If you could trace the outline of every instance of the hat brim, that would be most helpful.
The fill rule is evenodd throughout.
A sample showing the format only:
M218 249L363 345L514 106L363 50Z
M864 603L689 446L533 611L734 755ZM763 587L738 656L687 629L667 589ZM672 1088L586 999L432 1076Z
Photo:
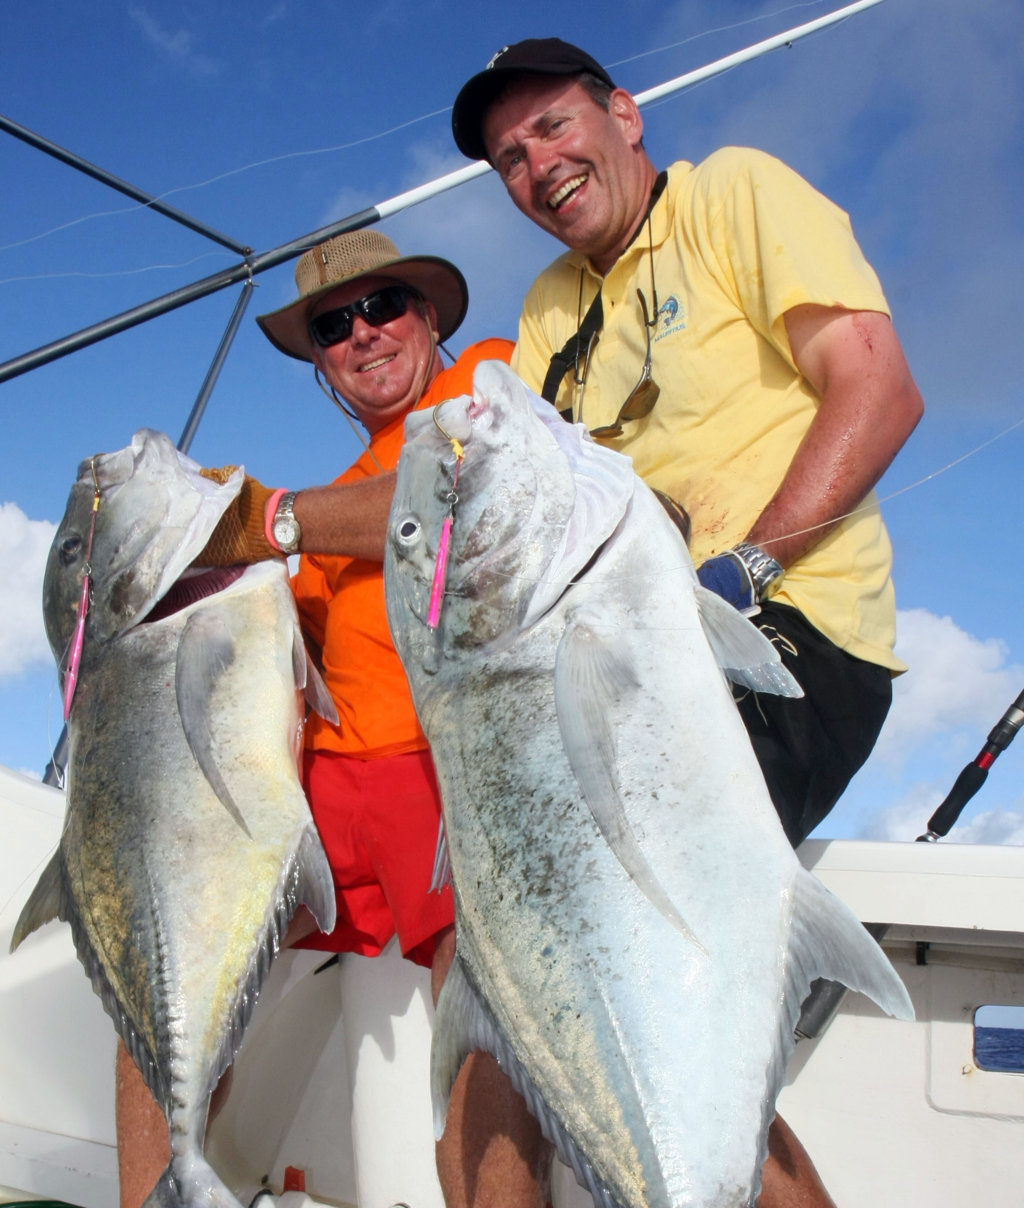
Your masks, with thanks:
M370 277L384 277L411 287L433 306L437 313L439 342L444 342L457 330L465 317L468 307L468 288L462 274L455 265L439 257L420 256L399 258L379 264L360 273L328 283L278 310L257 317L256 321L272 344L287 355L309 362L313 361L313 343L308 330L308 316L311 307L319 298L342 286Z

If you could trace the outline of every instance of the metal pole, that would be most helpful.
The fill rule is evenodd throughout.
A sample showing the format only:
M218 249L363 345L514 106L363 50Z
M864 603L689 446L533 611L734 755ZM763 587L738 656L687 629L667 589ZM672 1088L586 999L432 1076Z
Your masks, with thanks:
M267 252L252 256L237 265L185 286L18 357L0 365L0 383L8 380L162 314L190 303L290 259L332 235L363 227L379 220L378 210L371 208L352 215L336 223Z
M44 784L63 789L65 770L67 763L69 742L67 726L65 725L61 733L50 761L47 765L42 778Z
M131 327L279 264L334 235L368 226L485 174L493 169L484 161L478 161L402 193L271 251L247 257L243 263L151 301L0 365L0 383ZM852 4L718 60L637 95L635 99L639 105L644 105L718 74L778 47L784 46L879 3L884 0L858 0Z
M188 453L193 439L206 407L209 398L234 339L254 288L254 283L250 279L243 287L211 364L178 442L177 449L183 453Z
M251 249L166 204L149 194L4 116L0 114L0 129L9 133L37 149L139 202L156 212L226 247L240 255L247 255Z
M843 8L767 39L636 95L634 99L640 107L721 73L780 47L785 47L802 38L883 2L883 0L859 0Z

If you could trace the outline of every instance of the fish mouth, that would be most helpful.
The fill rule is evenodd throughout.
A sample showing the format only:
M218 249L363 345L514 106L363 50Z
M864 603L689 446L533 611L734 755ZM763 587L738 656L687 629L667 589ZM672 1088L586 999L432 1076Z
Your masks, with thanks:
M206 598L221 592L240 579L247 569L245 565L199 569L192 568L175 581L167 593L157 601L140 623L144 624L161 621Z

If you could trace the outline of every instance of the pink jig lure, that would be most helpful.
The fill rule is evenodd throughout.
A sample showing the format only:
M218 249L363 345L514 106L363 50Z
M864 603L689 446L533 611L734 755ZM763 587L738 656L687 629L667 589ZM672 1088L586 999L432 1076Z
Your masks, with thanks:
M68 720L76 687L84 640L84 631L90 600L91 568L90 562L97 514L100 502L100 490L95 471L95 457L89 462L94 484L94 492L88 536L83 567L83 576L75 624L69 650L63 685L63 717L65 722Z
M447 497L449 512L443 523L439 542L432 583L428 609L427 625L430 630L436 630L439 621L445 586L451 531L454 519L454 508L459 499L456 491L460 466L464 458L464 450L459 441L448 434L438 421L436 408L433 416L435 425L450 443L455 459L452 488Z

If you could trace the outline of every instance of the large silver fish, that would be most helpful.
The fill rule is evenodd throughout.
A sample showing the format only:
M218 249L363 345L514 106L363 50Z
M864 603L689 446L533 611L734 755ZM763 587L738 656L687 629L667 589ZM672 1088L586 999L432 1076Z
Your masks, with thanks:
M473 395L409 417L389 526L386 580L389 622L439 774L456 910L457 954L439 1000L432 1053L435 1126L441 1130L450 1086L466 1053L477 1047L495 1053L597 1204L637 1208L737 1208L755 1203L767 1137L802 1001L815 977L839 979L902 1018L913 1013L896 972L851 912L799 865L778 820L722 672L757 689L799 694L772 647L744 617L699 586L679 534L627 461L563 422L504 366L491 362L477 368ZM429 607L439 541L452 513L445 592L435 628Z
M173 1158L146 1204L237 1208L238 1201L207 1163L202 1150L210 1094L239 1045L263 978L296 905L305 902L325 930L334 925L335 905L331 875L296 772L307 661L283 562L181 578L242 484L240 471L223 486L209 481L159 433L141 429L128 448L83 462L49 555L43 584L46 631L66 685L78 673L70 704L67 811L60 845L19 917L11 948L54 916L70 923L79 958L169 1123ZM90 576L91 595L77 668L74 636L84 573ZM309 688L322 711L334 710L313 672Z

